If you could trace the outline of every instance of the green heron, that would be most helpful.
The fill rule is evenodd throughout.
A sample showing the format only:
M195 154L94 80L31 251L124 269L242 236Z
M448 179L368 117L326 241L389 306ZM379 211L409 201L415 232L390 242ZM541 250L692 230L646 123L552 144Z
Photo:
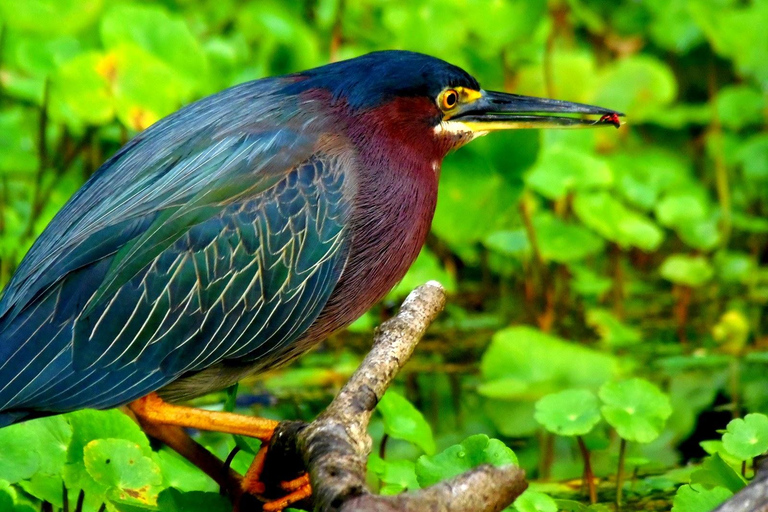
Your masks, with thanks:
M469 73L436 58L404 51L383 51L287 76L268 78L238 85L185 107L137 135L103 165L63 207L33 245L5 289L0 304L0 427L32 418L86 408L104 409L129 404L144 424L200 428L268 439L275 426L273 421L170 405L232 385L247 375L292 359L335 331L351 323L385 295L404 275L425 241L435 209L441 160L448 152L488 132L501 129L619 125L619 113L599 107L483 90Z

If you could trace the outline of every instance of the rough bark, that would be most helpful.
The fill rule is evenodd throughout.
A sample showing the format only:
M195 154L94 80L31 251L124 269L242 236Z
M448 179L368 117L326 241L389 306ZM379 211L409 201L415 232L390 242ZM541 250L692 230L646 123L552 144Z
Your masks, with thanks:
M447 481L425 489L394 496L372 495L366 487L366 461L371 449L367 428L372 412L397 373L409 359L419 341L445 304L445 292L438 282L430 282L413 291L403 303L397 315L380 326L375 333L373 347L361 365L326 410L314 421L308 424L297 422L283 422L278 428L269 448L264 475L277 481L293 478L306 468L313 488L313 509L318 512L391 512L395 511L444 512L497 512L509 505L527 486L523 471L516 466L498 467L483 465Z

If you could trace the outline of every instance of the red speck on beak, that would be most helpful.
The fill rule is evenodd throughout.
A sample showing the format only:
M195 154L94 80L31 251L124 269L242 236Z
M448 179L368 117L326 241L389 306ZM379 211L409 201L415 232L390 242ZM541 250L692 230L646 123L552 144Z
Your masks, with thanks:
M612 124L618 129L621 124L619 117L617 113L613 113L609 114L606 114L601 117L598 122L606 124Z

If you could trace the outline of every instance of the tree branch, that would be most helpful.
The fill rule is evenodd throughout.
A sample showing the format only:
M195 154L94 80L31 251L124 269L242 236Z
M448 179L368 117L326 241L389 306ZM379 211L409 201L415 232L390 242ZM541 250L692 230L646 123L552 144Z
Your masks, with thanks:
M445 294L441 284L432 281L414 290L403 303L397 315L380 326L375 333L373 347L361 365L326 410L314 421L308 424L297 422L282 422L276 431L268 452L264 477L269 476L270 482L263 481L268 485L293 478L307 468L313 489L314 510L320 512L392 512L396 511L497 512L509 505L527 486L523 471L516 466L498 467L483 465L447 481L422 490L394 496L371 495L365 484L367 458L371 449L371 441L367 433L370 417L378 402L398 372L409 359L419 341L445 304Z

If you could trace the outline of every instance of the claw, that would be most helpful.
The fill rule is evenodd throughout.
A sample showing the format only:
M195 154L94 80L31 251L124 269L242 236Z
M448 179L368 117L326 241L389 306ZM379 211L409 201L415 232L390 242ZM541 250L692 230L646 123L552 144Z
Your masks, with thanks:
M303 500L311 496L312 492L308 475L305 474L293 480L280 483L280 488L289 493L281 498L265 502L262 507L263 512L281 512L286 508L293 504ZM252 494L258 496L262 496L267 489L260 478L263 471L268 447L263 446L257 453L242 482L242 492Z

